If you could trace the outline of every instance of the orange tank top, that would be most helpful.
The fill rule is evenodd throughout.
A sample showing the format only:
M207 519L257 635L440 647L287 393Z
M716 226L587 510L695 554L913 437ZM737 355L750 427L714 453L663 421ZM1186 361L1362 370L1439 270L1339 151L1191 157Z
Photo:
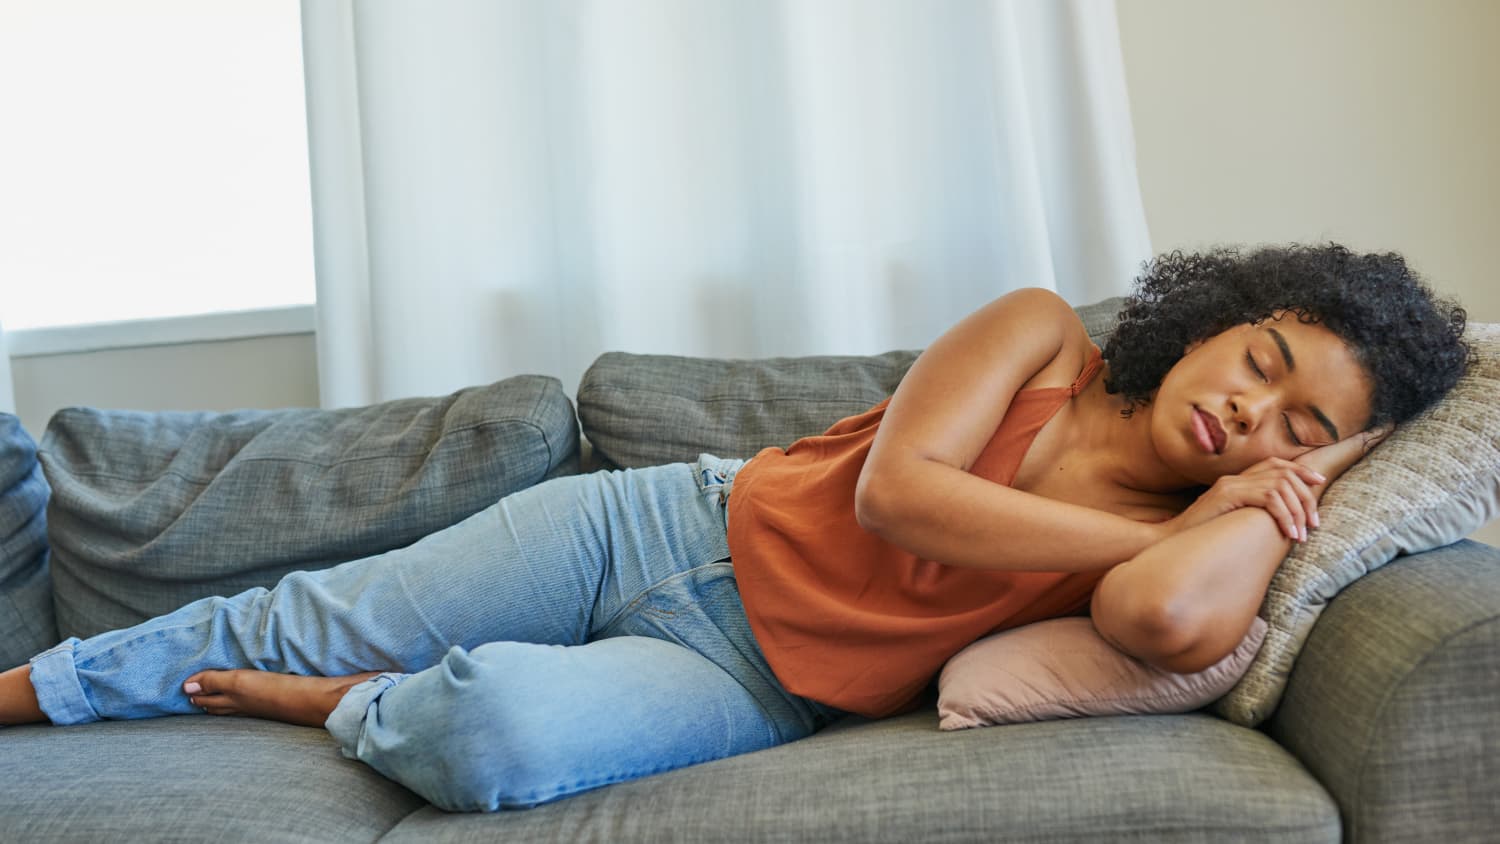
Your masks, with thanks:
M729 546L749 623L774 673L790 692L868 717L880 717L911 709L944 663L962 647L989 633L1075 612L1085 606L1104 571L1082 572L999 571L960 567L922 559L860 528L855 517L854 496L856 483L890 398L862 414L841 420L822 435L801 439L788 448L764 449L738 472L729 499ZM969 472L993 482L1009 486L1037 433L1068 400L1079 393L1103 366L1098 347L1072 386L1024 390L1013 397L1007 413Z

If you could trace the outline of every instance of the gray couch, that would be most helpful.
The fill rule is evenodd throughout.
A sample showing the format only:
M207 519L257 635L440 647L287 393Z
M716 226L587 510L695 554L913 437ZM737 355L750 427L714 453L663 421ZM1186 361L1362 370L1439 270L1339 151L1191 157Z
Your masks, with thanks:
M20 841L983 841L1495 841L1500 821L1500 549L1466 541L1398 559L1347 587L1323 612L1297 662L1280 705L1260 730L1237 726L1212 714L1089 718L940 733L934 707L874 723L852 716L799 743L607 787L527 811L482 815L450 815L340 753L324 731L246 719L184 716L142 722L0 729L0 839ZM744 455L813 431L888 394L914 355L900 352L876 357L733 362L605 355L583 379L576 411L555 380L523 377L433 400L412 400L356 410L167 414L67 410L54 417L39 450L50 486L51 606L34 608L58 636L83 635L139 620L204 594L225 593L402 544L508 492L559 474L695 457L699 451Z

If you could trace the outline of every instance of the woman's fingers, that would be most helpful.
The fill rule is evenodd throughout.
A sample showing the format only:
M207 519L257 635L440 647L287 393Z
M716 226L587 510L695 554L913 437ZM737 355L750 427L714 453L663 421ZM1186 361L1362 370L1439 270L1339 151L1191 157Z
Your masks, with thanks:
M1309 527L1315 528L1319 526L1318 500L1322 488L1328 481L1325 475L1312 466L1279 458L1267 458L1239 474L1221 477L1186 510L1172 521L1174 532L1186 529L1233 510L1248 506L1259 507L1272 516L1281 532L1294 543L1307 541Z
M1312 467L1279 458L1271 458L1257 464L1241 476L1241 482L1252 485L1262 500L1249 502L1258 504L1275 518L1283 533L1294 542L1306 541L1308 527L1318 527L1317 503L1318 497L1312 489L1326 482L1326 478Z
M1306 527L1318 528L1319 524L1318 513L1318 497L1313 491L1310 485L1305 483L1291 483L1291 491L1298 499L1304 514L1304 519L1301 534L1301 540L1305 542L1307 538Z
M1297 493L1295 482L1283 482L1273 487L1269 492L1278 513L1282 514L1279 520L1283 526L1283 532L1294 542L1305 541L1308 518L1307 510L1302 499Z

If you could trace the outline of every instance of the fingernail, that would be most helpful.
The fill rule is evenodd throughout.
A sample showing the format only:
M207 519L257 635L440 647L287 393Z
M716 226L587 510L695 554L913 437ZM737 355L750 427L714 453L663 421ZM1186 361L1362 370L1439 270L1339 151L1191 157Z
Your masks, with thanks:
M1305 526L1300 529L1301 541L1306 542L1308 538L1307 530Z
M188 694L197 694L202 691L200 683L194 682L189 682L184 684L183 691Z
M1320 524L1318 515L1315 511L1311 517L1311 523L1314 528L1320 527Z
M1320 473L1314 472L1314 476L1316 477L1318 482L1326 482L1326 477Z

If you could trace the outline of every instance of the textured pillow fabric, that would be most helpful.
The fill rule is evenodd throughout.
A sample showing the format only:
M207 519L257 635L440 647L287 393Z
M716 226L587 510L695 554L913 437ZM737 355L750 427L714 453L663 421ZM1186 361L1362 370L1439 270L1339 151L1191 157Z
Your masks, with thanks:
M1267 625L1259 616L1236 649L1208 669L1191 674L1177 674L1151 666L1118 650L1099 635L1088 617L1065 617L1034 623L995 634L971 644L948 661L939 677L940 728L946 730L1084 716L1188 712L1202 707L1225 694L1248 668L1265 636Z
M726 360L618 353L604 354L585 372L578 391L578 412L585 436L605 465L634 468L695 460L703 451L725 457L750 457L766 446L785 446L805 436L819 434L842 418L862 412L891 395L919 353L915 351L894 351L871 356L773 358L761 360ZM1075 309L1095 342L1101 344L1113 329L1123 299L1118 297Z
M23 663L32 655L59 641L53 613L51 582L49 575L45 509L48 497L48 488L37 460L35 443L12 414L0 414L0 671Z
M1274 577L1260 613L1271 625L1263 649L1237 686L1216 704L1216 712L1247 727L1259 724L1276 708L1295 659L1323 608L1343 587L1399 555L1417 553L1456 542L1500 514L1500 324L1473 324L1466 335L1475 350L1474 364L1452 392L1434 407L1403 426L1331 486L1318 507L1322 527L1309 533L1309 542L1295 546Z
M441 397L399 400L363 408L212 413L105 411L70 407L52 417L39 454L53 492L48 514L57 625L62 636L85 636L139 622L204 596L269 585L290 571L316 569L410 544L546 477L576 471L578 435L572 407L555 378L523 376Z

